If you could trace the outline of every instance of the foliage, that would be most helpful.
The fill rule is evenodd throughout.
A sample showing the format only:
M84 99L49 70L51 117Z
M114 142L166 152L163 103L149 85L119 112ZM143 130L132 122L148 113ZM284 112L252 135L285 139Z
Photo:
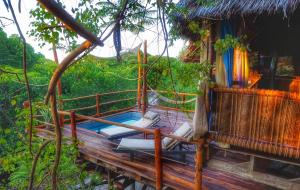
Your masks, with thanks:
M9 131L6 118L1 124L0 139L13 139L15 140L5 144L4 151L0 156L1 162L0 170L4 171L9 178L8 188L23 189L27 186L29 173L32 166L32 157L26 145L27 137L23 130L27 127L28 110L21 111L23 102L26 98L23 88L23 78L19 81L12 75L5 75L0 82L7 86L0 90L7 91L5 95L0 94L0 98L5 102L7 109L3 110L1 104L1 111L15 122L9 124L14 132ZM62 80L64 98L87 95L104 92L136 88L137 69L136 55L127 54L121 63L117 63L113 58L104 59L93 56L87 56L78 63L74 65L63 75ZM144 30L146 25L152 24L157 18L151 18L157 10L163 10L165 14L170 15L175 7L175 3L159 1L147 1L124 0L116 1L103 1L99 2L84 0L73 6L72 11L78 21L95 34L103 33L115 20L119 26L118 30L125 30L137 33ZM149 56L149 63L146 67L149 72L149 85L157 89L197 92L196 85L203 75L198 73L207 73L209 69L208 64L183 64L177 60L163 57ZM36 40L41 41L40 45L43 46L47 43L61 46L60 41L66 40L68 48L77 43L78 36L67 28L43 8L38 6L31 13L32 20L30 35L34 36ZM59 186L63 189L72 187L84 179L82 169L75 164L77 149L64 143L58 172ZM33 101L42 100L47 88L47 84L56 66L53 62L43 59L37 64L33 64L29 71L29 77L32 85ZM50 143L42 152L35 174L35 187L43 180L44 176L48 176L42 184L43 189L50 188L49 174L54 161L55 152L54 143ZM87 100L64 105L65 109L79 107L85 104L94 104L96 100ZM46 107L40 107L38 111L47 122L51 119ZM35 153L41 145L43 140L34 138L33 149ZM12 65L4 67L17 73L21 73L21 70ZM106 109L115 108L129 104L135 104L135 101L111 106ZM21 46L15 45L15 52L21 56ZM17 90L17 94L13 96L9 94ZM108 101L110 97L101 99L101 101ZM58 1L63 6L62 1ZM169 38L165 35L165 40ZM17 38L13 38L15 42Z
M8 37L6 33L3 31L1 27L0 28L0 55L1 57L0 62L0 66L5 65L9 65L15 67L21 68L22 66L22 50L23 46L21 41L19 37L16 35L12 35ZM33 65L38 64L44 59L43 55L39 53L35 53L33 48L28 43L27 45L27 55L28 67L32 67Z
M1 163L3 167L3 171L11 174L9 178L9 183L7 188L26 189L29 179L29 174L31 170L32 157L29 153L28 146L24 146L24 141L20 140L13 153L9 154L3 158L1 158ZM60 189L74 189L76 185L81 184L83 187L84 181L87 177L98 178L98 184L93 185L98 185L102 181L101 176L94 174L89 174L84 171L84 165L77 165L75 161L78 154L77 149L73 145L69 145L65 143L63 145L61 160L61 164L59 166L59 173L58 177L59 185ZM55 148L54 143L50 143L43 151L37 165L35 176L35 188L41 183L41 189L51 189L51 168L54 161L55 153ZM42 139L34 139L33 147L36 152L39 146L40 147L42 143Z
M87 29L97 35L101 35L109 28L113 25L116 19L121 28L114 28L117 30L132 31L130 32L138 33L145 30L145 25L153 24L156 19L151 16L156 12L151 8L155 5L150 1L132 0L124 1L126 0L116 1L100 1L98 2L87 0L80 1L71 8L72 13L76 20L80 23ZM45 10L45 8L37 4L36 8L30 11L31 19L31 29L29 34L41 42L39 46L43 46L47 43L56 45L59 47L63 47L70 51L77 43L78 39L78 35L74 32L70 30L50 13ZM63 8L65 8L63 1L58 1ZM65 45L58 43L62 41L66 41ZM124 6L125 8L123 14L121 13Z
M28 126L29 110L27 109L17 110L16 121L17 119L16 126L13 131L8 128L1 128L0 133L1 145L1 149L0 161L1 165L0 170L1 175L9 175L8 181L0 181L0 185L2 182L1 188L8 189L27 189L33 158L29 151L29 147L26 145L28 140L24 130L25 126ZM78 155L78 151L75 146L64 143L62 147L61 163L59 166L59 173L58 178L60 189L74 189L76 185L80 185L85 189L89 189L89 186L93 186L97 185L102 181L100 176L93 173L89 174L84 169L86 165L79 165L75 162ZM35 187L40 186L41 189L51 189L51 168L55 158L55 146L53 142L44 148L37 164L35 175ZM37 152L43 141L42 139L35 137L33 141L33 151ZM84 185L84 178L97 178L98 183ZM41 110L45 113L46 107L40 106L34 106L34 114ZM38 124L35 120L34 125Z
M50 13L49 12L45 10L46 9L38 4L37 4L36 8L31 10L30 12L31 22L31 30L29 31L29 35L35 37L41 47L45 46L47 43L52 45L53 43L57 46L63 47L69 50L68 48L73 47L74 47L76 43L77 35L76 33L70 30L62 23ZM64 47L61 43L58 43L62 41L66 41L68 46ZM64 9L65 7L61 1L57 1Z
M245 44L244 42L246 38L246 36L235 37L227 34L224 39L218 39L215 44L214 47L217 52L222 53L226 52L228 49L233 48L239 47L242 48L248 48L243 44Z
M200 78L199 72L205 72L205 73L209 72L210 68L209 64L190 63L186 64L174 58L170 58L171 62L170 68L168 64L167 59L162 58L159 62L151 67L151 71L148 75L148 81L152 88L156 89L174 91L172 84L174 81L175 85L175 90L179 92L183 92L198 93L197 86L198 82ZM170 76L172 72L174 80L173 82ZM156 58L154 57L150 57L149 60L150 61Z

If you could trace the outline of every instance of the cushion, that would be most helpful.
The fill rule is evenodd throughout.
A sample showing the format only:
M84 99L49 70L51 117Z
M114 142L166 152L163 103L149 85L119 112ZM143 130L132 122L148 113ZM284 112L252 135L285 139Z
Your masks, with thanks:
M192 129L188 122L186 122L182 124L173 134L174 135L181 137L187 137L187 135L189 135ZM162 142L165 147L168 147L174 140L174 139L167 137L165 137Z
M154 140L146 139L134 139L122 138L121 141L118 146L118 149L126 149L143 150L154 150L155 144L154 145Z
M100 130L101 133L107 136L113 136L123 134L125 134L136 131L136 130L123 127L115 126L111 126L113 127L108 127ZM144 128L149 127L153 122L153 121L148 119L142 118L141 119L130 125L141 128Z
M113 136L125 133L127 133L135 131L135 130L127 128L121 127L116 127L115 126L106 128L100 130L100 132L106 135L107 136Z
M159 114L155 112L149 111L147 111L144 116L144 118L146 118L152 120L153 120L159 116Z
M143 118L141 118L141 119L137 121L130 125L137 127L144 128L151 126L153 123L153 121L149 119Z

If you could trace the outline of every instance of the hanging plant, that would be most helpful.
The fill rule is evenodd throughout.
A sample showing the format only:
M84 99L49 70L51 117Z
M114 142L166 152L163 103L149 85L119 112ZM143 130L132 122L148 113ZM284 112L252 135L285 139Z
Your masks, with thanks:
M223 53L227 51L228 49L233 48L233 49L238 47L242 49L247 49L247 45L245 43L246 35L243 35L239 37L235 37L231 35L226 35L224 39L218 39L215 44L214 47L215 51L219 53Z

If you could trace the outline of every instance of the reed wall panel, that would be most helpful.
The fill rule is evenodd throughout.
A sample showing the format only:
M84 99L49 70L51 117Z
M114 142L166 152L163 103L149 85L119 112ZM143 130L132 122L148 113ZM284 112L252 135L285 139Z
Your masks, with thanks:
M253 150L274 154L281 156L293 158L300 158L300 94L268 90L246 89L226 89L218 88L212 90L211 118L210 135L216 140L236 146Z

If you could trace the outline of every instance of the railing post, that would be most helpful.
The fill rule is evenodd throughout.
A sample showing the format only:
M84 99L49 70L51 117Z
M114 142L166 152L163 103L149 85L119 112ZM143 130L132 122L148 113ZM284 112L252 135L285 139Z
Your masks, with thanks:
M64 115L63 114L59 114L59 119L61 128L62 127L64 127Z
M71 111L70 113L71 125L71 129L72 139L75 145L76 141L77 143L77 138L76 123L76 116L74 111Z
M186 102L186 96L184 95L182 95L183 106L183 110L185 110Z
M197 190L201 190L202 188L202 164L203 148L203 141L201 138L196 145L196 149L195 162L195 180L194 178L195 188L193 189Z
M138 110L141 110L141 78L142 74L141 65L141 52L139 48L138 53L138 81L137 94L137 98Z
M142 114L144 115L146 112L148 100L147 99L147 73L146 69L147 61L147 41L144 41L144 52L143 65L144 63L143 68L143 101Z
M161 134L160 129L155 129L154 133L155 147L155 162L156 180L156 190L161 190L162 188L162 170L161 153L161 148L162 150L161 143Z
M96 94L96 113L98 117L100 114L100 94Z

